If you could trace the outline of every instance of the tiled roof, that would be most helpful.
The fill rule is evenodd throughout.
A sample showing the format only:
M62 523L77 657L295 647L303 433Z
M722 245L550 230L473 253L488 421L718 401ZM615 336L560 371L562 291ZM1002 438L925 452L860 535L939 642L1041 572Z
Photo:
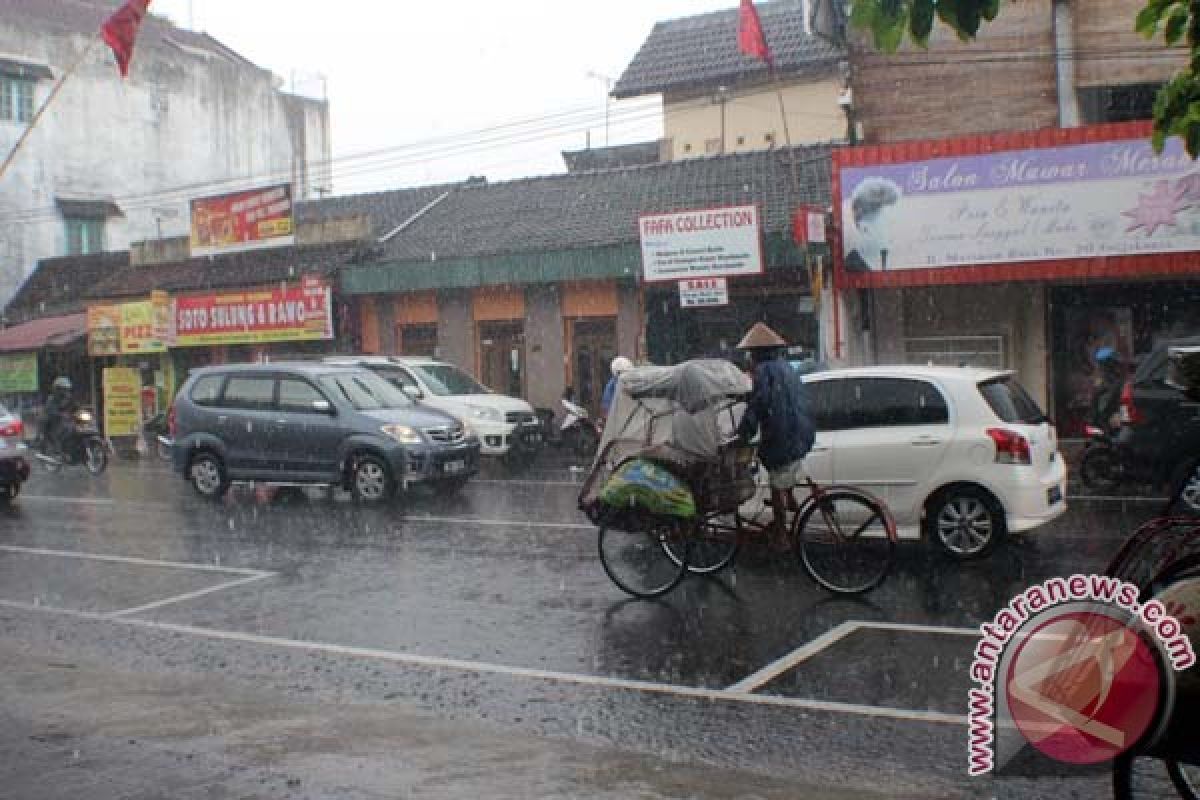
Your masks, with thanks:
M45 32L90 35L96 34L107 17L120 7L122 0L0 0L0 18L12 25ZM254 66L250 61L207 34L190 31L177 27L165 18L155 14L151 5L151 12L144 20L137 37L136 50L167 47L178 53L181 47L197 49L216 54L248 66Z
M764 62L741 54L737 44L738 8L657 23L636 55L614 87L612 95L618 99L675 90L760 81L768 76ZM831 66L845 57L843 49L822 38L806 33L804 3L800 0L777 0L757 4L767 43L779 72L794 73Z
M129 251L121 251L84 256L72 256L48 259L43 259L10 301L4 313L9 323L17 323L40 317L65 314L83 310L86 306L88 293L95 285L124 270L129 264Z
M577 151L563 151L562 156L569 172L582 172L658 163L661 159L662 141L660 140L621 145L588 149Z
M13 352L39 349L44 346L59 346L67 344L81 337L87 329L87 313L49 317L28 322L0 330L0 352Z
M343 265L358 258L361 245L351 242L301 247L286 247L196 258L164 264L132 265L94 286L87 296L94 301L98 299L146 296L153 290L176 292L235 288L297 281L305 274L330 275Z
M757 203L761 208L766 233L788 233L792 211L801 203L828 204L830 197L830 144L724 156L717 156L614 170L558 175L460 188L383 246L385 261L416 261L564 250L638 242L638 214L715 206Z
M387 191L367 194L351 195L299 202L296 206L296 224L306 224L326 220L364 215L369 218L372 236L376 238L384 236L406 221L443 195L461 184L448 184Z

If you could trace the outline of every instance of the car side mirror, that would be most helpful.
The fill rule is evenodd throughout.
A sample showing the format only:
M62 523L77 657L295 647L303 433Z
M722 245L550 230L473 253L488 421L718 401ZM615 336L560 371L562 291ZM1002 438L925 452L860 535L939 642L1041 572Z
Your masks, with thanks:
M417 400L424 398L424 394L417 386L411 385L403 385L402 390L410 399Z
M314 400L312 403L313 412L330 415L335 415L335 411L330 403L325 400Z

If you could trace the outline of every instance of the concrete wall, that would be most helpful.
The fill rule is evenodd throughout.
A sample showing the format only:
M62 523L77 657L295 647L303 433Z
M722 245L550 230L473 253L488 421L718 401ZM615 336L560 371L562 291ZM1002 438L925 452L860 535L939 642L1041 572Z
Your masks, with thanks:
M617 283L617 347L618 353L630 358L637 362L645 357L644 331L641 295L636 285Z
M438 293L438 355L440 359L453 363L472 374L476 374L475 353L475 332L472 314L470 294L468 290L445 290Z
M535 408L540 407L558 411L560 398L565 388L566 359L562 310L558 288L554 285L533 285L525 289L525 338L527 399Z
M842 81L833 77L787 86L782 90L784 111L780 110L778 94L774 87L731 90L725 103L725 153L758 151L785 146L784 113L791 144L798 145L842 139L846 132L846 121L837 103ZM705 144L710 140L721 138L721 103L714 102L713 93L666 96L664 103L664 120L666 144L670 161L710 155ZM766 140L766 134L773 134L774 145Z
M106 250L126 249L134 241L187 234L189 198L301 178L295 189L297 200L309 196L315 186L328 185L327 167L310 166L314 161L327 165L331 151L327 103L284 95L275 88L272 75L216 47L203 49L156 35L142 35L139 39L128 80L119 79L109 48L97 46L66 83L0 184L0 304L5 303L39 259L61 255L66 252L65 229L54 199L115 200L125 216L109 218L106 228ZM58 78L86 43L59 30L42 30L37 20L13 14L0 17L0 53L14 60L48 66ZM25 123L1 122L0 151L7 153L25 129ZM35 109L48 96L54 81L40 80L35 87Z

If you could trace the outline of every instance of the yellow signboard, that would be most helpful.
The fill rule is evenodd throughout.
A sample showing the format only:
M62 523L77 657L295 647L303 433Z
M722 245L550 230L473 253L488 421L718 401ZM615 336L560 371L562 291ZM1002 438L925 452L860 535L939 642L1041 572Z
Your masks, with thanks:
M102 381L104 408L104 435L108 437L137 435L140 427L140 393L141 385L140 374L136 369L120 367L104 368Z
M121 307L114 305L89 306L87 314L89 353L94 356L116 355L120 353Z
M113 305L91 306L88 311L89 353L94 356L165 352L171 314L169 297L157 292L152 300Z
M163 342L155 336L156 309L151 301L127 303L120 306L121 316L120 346L122 353L140 353L163 352L167 349Z

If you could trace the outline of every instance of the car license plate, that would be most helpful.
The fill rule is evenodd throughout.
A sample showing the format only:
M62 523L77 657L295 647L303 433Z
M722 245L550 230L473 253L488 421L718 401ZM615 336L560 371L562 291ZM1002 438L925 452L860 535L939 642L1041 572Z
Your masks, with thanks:
M465 471L466 467L466 462L463 460L458 460L454 461L449 461L444 463L443 470L446 473L453 474Z
M1055 505L1063 501L1063 495L1061 487L1055 486L1047 490L1048 505Z

